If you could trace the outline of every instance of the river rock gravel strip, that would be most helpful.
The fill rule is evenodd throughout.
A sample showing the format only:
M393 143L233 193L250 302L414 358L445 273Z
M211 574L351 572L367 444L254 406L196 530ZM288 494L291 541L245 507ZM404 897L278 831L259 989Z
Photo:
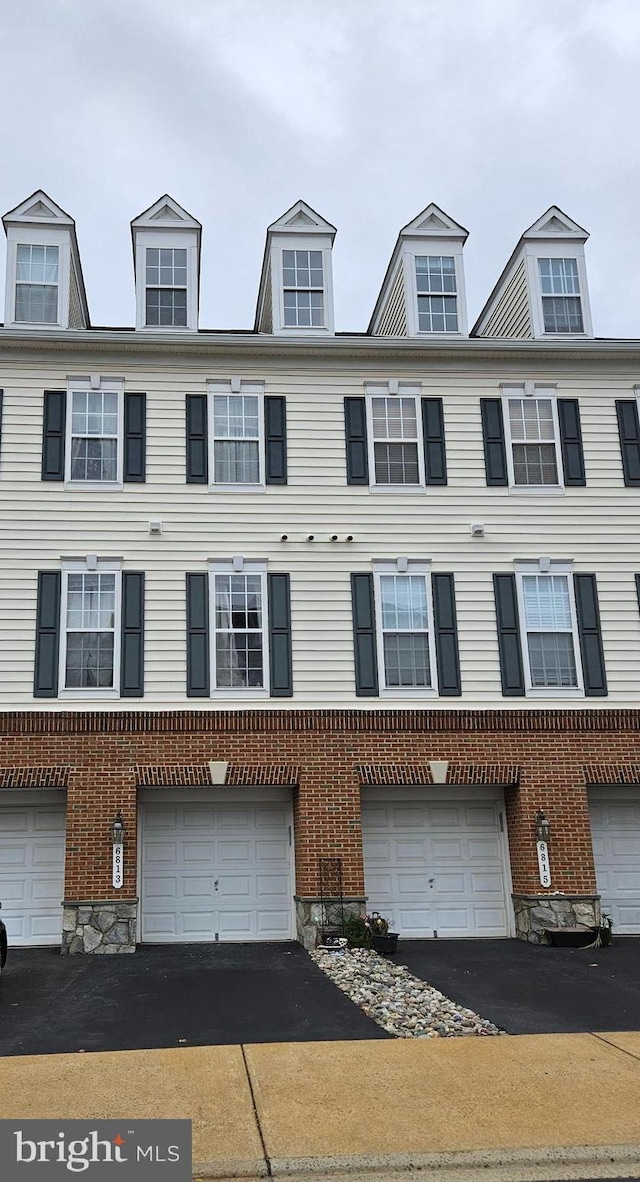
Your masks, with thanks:
M393 962L371 950L358 949L335 951L316 949L309 954L319 968L371 1018L391 1035L400 1038L426 1038L500 1035L506 1033L470 1009L460 1006L433 987L410 974L407 967Z

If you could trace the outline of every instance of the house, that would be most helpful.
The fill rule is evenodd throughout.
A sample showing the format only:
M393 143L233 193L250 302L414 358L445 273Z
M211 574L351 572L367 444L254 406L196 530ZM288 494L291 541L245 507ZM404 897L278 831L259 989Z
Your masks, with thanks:
M169 196L162 197L132 222L136 307L135 329L92 327L73 219L41 190L7 213L6 311L0 335L0 383L4 391L0 456L0 898L13 945L58 944L66 952L129 953L140 942L298 939L312 947L322 918L321 898L340 898L347 910L378 909L406 936L544 938L545 928L597 921L604 906L621 932L640 933L639 556L634 539L640 501L640 342L594 337L585 264L586 231L554 206L523 234L473 328L466 321L463 227L433 204L400 231L366 334L334 331L332 265L335 228L301 200L268 228L253 331L210 332L199 328L201 224ZM546 820L550 827L548 867L537 858Z

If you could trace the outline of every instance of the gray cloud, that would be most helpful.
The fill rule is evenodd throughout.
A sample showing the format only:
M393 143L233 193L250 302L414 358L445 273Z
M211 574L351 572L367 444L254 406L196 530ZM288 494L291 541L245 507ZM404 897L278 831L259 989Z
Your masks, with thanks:
M533 5L487 0L246 0L118 0L31 0L28 6L0 0L0 95L4 109L0 198L4 210L41 186L76 218L93 321L108 324L133 323L133 280L128 222L166 190L204 223L201 323L210 327L248 327L252 322L265 227L301 195L339 228L335 251L336 309L339 329L365 328L398 229L433 199L472 232L466 249L469 310L473 320L522 230L554 202L592 232L588 258L596 334L640 337L640 315L635 298L640 262L636 215L640 168L634 122L640 46L640 15L636 0L542 0Z

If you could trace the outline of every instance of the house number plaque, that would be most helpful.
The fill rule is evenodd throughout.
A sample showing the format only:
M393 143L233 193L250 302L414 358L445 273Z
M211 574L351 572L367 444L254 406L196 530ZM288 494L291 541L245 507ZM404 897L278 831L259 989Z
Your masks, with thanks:
M123 843L113 843L113 878L112 876L113 887L117 889L122 888L123 884Z
M551 884L551 876L547 842L542 841L537 841L537 851L540 882L543 887L549 887Z

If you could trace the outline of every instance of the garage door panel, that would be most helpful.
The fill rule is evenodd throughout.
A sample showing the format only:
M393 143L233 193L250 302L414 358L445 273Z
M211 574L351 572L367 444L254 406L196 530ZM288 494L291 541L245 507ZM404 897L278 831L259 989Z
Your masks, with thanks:
M2 914L11 944L19 946L59 944L62 930L62 904L64 885L64 848L65 814L64 805L34 805L29 807L9 807L0 809L0 899L3 904Z
M504 936L509 933L501 840L495 799L438 801L413 799L407 809L401 801L384 806L384 802L368 803L363 792L363 836L365 867L365 885L369 910L379 910L390 919L393 928L408 937L432 936L436 930L439 936ZM381 820L386 817L386 834L381 833ZM397 820L409 818L412 824L403 826Z
M143 940L159 942L237 940L291 937L292 888L288 809L284 806L214 803L207 809L196 803L187 802L174 807L176 841L172 845L174 862L158 861L153 850L163 848L163 829L158 823L158 805L143 807L141 818L143 841L141 932ZM159 893L158 881L171 882L171 901ZM265 927L258 919L266 897L270 917ZM155 829L149 830L147 826L147 815L153 815ZM272 937L263 935L265 930L276 932ZM159 915L164 916L161 926L157 921Z
M640 790L636 787L623 788L593 788L589 795L589 805L597 887L601 897L602 910L611 915L615 931L621 934L640 934Z
M164 806L147 806L145 813L145 830L148 832L156 830L175 831L177 827L177 810L170 808L165 809Z
M282 940L287 939L289 935L289 930L287 922L280 911L270 911L259 911L257 914L257 934L261 939Z

